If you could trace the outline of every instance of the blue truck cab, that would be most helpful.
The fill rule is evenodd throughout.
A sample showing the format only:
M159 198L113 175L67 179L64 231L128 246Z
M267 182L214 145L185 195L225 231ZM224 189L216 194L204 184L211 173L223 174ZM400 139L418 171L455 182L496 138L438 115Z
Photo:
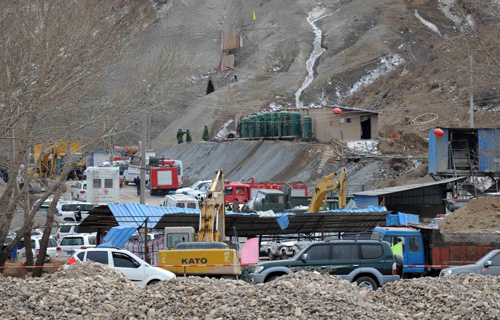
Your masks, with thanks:
M419 230L407 227L377 227L373 230L372 239L382 240L387 242L392 246L396 244L400 238L403 244L404 270L404 273L425 273L425 253L423 237ZM417 266L419 267L412 267Z

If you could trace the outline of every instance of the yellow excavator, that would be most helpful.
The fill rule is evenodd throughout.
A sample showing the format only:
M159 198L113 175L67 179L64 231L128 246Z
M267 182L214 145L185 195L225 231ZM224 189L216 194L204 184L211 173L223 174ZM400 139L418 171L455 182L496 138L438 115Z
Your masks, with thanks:
M331 174L322 178L316 185L314 191L308 210L305 212L316 212L320 211L322 206L324 211L326 208L325 198L328 192L338 189L338 209L342 209L346 206L347 186L347 177L345 168L341 168L338 172L334 172ZM338 176L335 180L334 178Z
M222 170L218 170L210 188L201 207L198 236L196 241L194 241L194 229L191 227L169 227L165 228L165 250L159 251L159 265L162 265L164 269L168 270L178 275L202 275L239 276L241 272L237 250L229 249L228 245L222 242L225 237L225 208L224 175ZM177 238L177 241L170 241Z

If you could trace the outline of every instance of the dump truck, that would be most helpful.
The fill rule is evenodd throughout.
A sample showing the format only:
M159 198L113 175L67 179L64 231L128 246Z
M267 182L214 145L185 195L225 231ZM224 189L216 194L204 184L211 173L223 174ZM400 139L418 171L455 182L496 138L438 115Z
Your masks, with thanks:
M225 186L225 199L227 203L231 204L236 201L240 204L243 204L256 197L257 193L261 190L282 190L282 192L284 188L290 189L291 196L303 197L307 196L307 186L300 182L285 183L279 182L254 182L253 179L251 183L236 182L226 181Z
M403 244L404 272L405 277L426 276L438 276L441 270L453 266L464 265L474 263L491 250L500 248L500 233L496 232L455 232L445 233L440 230L430 227L421 226L417 227L376 227L372 233L372 239L378 239L386 241L392 245L396 244L400 239Z
M224 176L222 170L218 170L201 208L199 228L196 242L192 241L194 234L189 232L179 232L179 227L169 228L165 228L165 250L159 251L159 265L163 268L172 272L178 275L188 275L238 277L241 273L238 252L222 242L225 238L225 219Z

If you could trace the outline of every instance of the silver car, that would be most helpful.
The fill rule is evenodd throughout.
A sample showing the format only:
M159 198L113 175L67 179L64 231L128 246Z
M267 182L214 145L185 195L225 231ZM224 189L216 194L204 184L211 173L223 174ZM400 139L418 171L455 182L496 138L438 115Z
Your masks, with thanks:
M440 273L439 277L444 277L457 274L474 273L484 275L500 275L500 248L489 252L474 264L459 266L443 269Z

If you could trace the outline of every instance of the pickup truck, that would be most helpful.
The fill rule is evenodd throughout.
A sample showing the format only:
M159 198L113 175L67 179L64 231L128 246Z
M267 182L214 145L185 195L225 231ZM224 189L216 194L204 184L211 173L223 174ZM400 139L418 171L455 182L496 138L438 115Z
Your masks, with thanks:
M386 283L399 280L402 274L402 257L393 254L389 244L383 241L363 240L338 240L325 242L315 242L306 247L291 260L274 261L258 263L250 275L253 282L260 283L271 281L280 276L303 270L310 271L316 271L339 277L352 282L356 282L359 286L369 290L375 290Z
M403 241L404 272L405 277L423 276L438 276L441 270L453 266L464 265L473 263L492 250L500 248L500 233L490 232L461 232L443 233L437 228L420 226L419 228L403 227L376 227L372 233L372 239L378 239L386 241L392 245L399 239Z

